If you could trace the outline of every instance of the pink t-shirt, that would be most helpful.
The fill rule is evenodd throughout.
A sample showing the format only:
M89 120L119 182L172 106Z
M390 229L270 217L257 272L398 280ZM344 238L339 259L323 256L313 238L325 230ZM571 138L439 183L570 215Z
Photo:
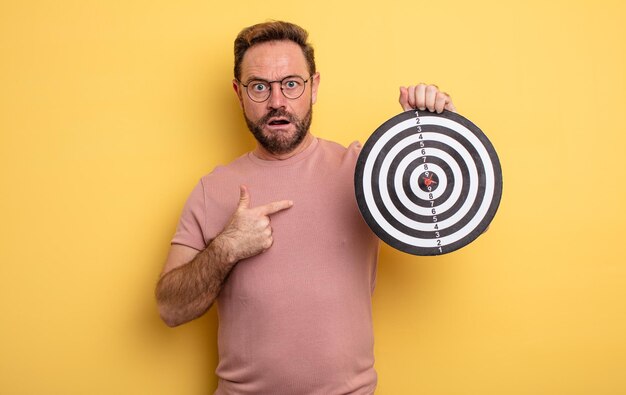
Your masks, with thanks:
M347 149L333 142L316 139L305 151L284 161L264 161L249 153L203 177L188 199L172 242L201 250L225 227L239 200L239 184L248 185L252 207L283 199L293 200L295 206L271 216L274 244L265 253L238 262L227 278L217 300L219 323L218 341L219 363L216 372L219 378L217 394L372 394L378 380L374 368L371 298L375 283L378 241L360 215L355 198L353 176L360 145L354 142Z

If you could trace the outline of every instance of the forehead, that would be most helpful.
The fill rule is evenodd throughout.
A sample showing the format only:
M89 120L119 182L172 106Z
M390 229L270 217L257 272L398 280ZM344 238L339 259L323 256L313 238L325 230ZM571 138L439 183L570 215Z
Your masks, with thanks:
M305 57L299 45L291 41L272 41L264 43L256 44L247 50L242 60L241 69L241 80L245 81L255 77L270 80L281 79L286 76L291 75L298 75L306 77L308 68Z

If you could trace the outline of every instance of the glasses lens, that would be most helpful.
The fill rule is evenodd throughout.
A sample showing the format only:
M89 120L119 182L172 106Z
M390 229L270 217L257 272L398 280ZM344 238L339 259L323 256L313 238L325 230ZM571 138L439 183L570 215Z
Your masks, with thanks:
M300 97L304 91L305 87L305 82L303 78L296 76L286 78L281 81L281 89L286 98L295 99Z
M249 97L254 101L262 102L268 98L271 90L270 84L266 81L257 80L253 80L248 83L247 90Z

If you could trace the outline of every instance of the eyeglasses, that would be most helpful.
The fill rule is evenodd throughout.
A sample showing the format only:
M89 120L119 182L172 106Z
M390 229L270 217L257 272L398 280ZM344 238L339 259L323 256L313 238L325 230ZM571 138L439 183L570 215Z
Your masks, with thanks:
M306 80L299 76L289 76L279 80L273 81L259 80L252 80L245 84L240 81L237 81L245 88L250 99L255 102L260 103L266 101L270 96L273 83L279 83L282 94L289 99L298 99L304 92L306 83L311 80L312 75Z

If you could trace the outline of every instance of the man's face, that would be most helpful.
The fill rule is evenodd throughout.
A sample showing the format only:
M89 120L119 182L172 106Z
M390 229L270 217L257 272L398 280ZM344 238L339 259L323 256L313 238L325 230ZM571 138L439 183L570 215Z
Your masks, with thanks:
M311 109L316 100L317 90L319 83L319 73L306 83L304 93L298 99L289 99L284 96L278 83L271 84L270 96L266 101L259 103L252 101L246 92L246 88L233 80L233 86L238 95L248 127L262 147L270 153L279 155L291 152L300 144L308 132L311 121ZM255 45L246 51L241 64L241 82L246 85L252 80L279 81L288 76L301 76L305 81L309 79L308 67L302 51L298 45L290 41L273 41Z

